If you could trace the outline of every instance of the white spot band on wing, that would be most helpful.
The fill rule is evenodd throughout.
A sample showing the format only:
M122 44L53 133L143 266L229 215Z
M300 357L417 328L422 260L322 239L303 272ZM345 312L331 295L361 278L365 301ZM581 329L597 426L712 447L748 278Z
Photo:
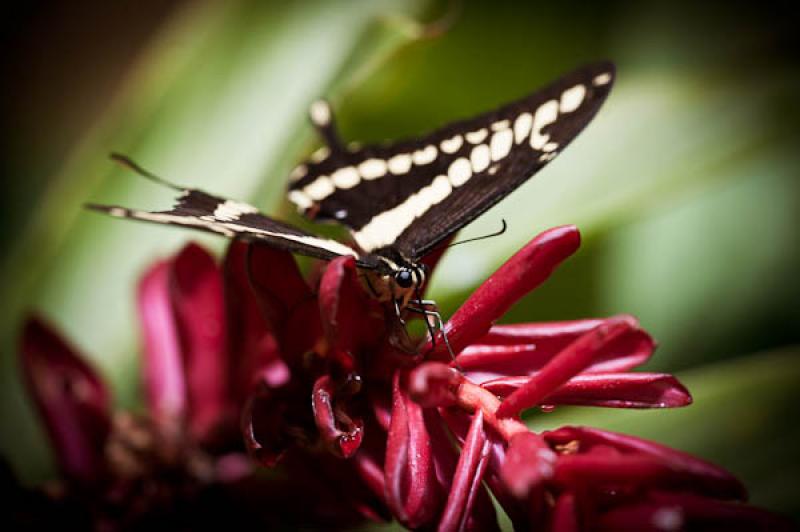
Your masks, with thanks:
M335 187L331 179L326 176L320 176L315 181L304 187L303 191L312 199L316 201L321 201L327 197L335 191Z
M460 135L456 135L448 139L441 141L440 146L441 150L445 153L452 154L459 150L463 143L463 139Z
M259 212L256 208L250 205L232 200L227 200L217 206L213 214L214 218L221 221L231 221L238 220L242 214L255 213Z
M358 172L353 166L347 166L338 169L331 174L331 181L336 188L347 189L354 187L360 182L360 177Z
M592 80L593 85L598 86L606 85L611 81L612 77L611 73L605 72L607 73L602 73L594 77L593 82Z
M548 142L542 147L542 151L545 152L550 152L555 151L558 147L558 143L554 142Z
M379 178L385 175L387 171L387 162L381 159L371 158L359 164L358 169L359 172L364 179L370 180Z
M505 157L509 154L513 144L513 132L509 129L505 129L494 133L490 142L490 147L491 157L493 161L497 161Z
M485 144L481 144L474 147L471 153L470 158L473 172L478 173L483 172L489 165L491 161L490 154L490 149L488 145Z
M362 178L369 180L376 179L384 176L389 168L394 173L398 174L407 172L411 165L411 155L397 155L388 162L376 158L372 158L360 163L357 169L352 166L346 166L338 169L329 176L322 175L304 187L301 192L310 199L316 201L321 201L334 193L337 189L349 189L358 185ZM305 200L296 194L294 199L290 196L290 200L304 208ZM429 146L434 152L435 158L435 148Z
M451 163L448 169L448 178L453 187L458 187L464 184L472 175L472 167L469 160L464 157L460 157Z
M481 128L481 129L471 132L465 134L465 137L468 142L472 144L478 144L484 141L488 134L488 130L485 128Z
M412 165L412 158L410 154L398 154L389 159L388 164L388 168L390 172L396 175L401 175L407 173L410 169Z
M514 124L514 137L515 143L520 144L529 135L533 122L533 118L531 114L527 112L524 112L517 117Z
M549 100L541 105L536 111L534 116L530 141L530 145L533 149L540 150L549 140L549 134L542 134L542 129L548 125L553 123L557 120L559 104L557 100Z
M510 127L510 123L509 120L504 119L495 122L491 124L490 129L495 132L501 131Z
M165 213L155 213L144 211L138 211L130 210L127 215L137 219L161 223L168 223L199 228L205 228L231 238L236 234L251 235L261 235L298 243L321 249L337 255L350 255L358 258L357 253L351 248L334 240L327 239L304 235L296 235L276 232L244 225L234 222L218 221Z
M412 224L415 219L421 216L434 205L439 203L448 197L453 190L447 176L439 175L430 184L409 197L401 204L372 218L369 222L358 231L353 233L353 237L362 249L367 252L392 244L402 232Z
M288 193L288 199L293 203L300 209L304 211L309 208L313 205L313 201L303 192L299 190L293 190Z
M586 89L584 85L578 84L564 91L561 96L560 105L560 112L566 113L575 111L581 104L586 94Z
M423 149L415 151L412 155L412 159L414 163L419 166L430 164L432 162L436 159L438 152L435 146L429 145Z

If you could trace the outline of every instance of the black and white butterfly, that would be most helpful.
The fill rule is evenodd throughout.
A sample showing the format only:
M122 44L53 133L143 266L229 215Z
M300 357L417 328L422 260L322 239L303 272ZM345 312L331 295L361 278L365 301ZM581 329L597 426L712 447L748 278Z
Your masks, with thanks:
M196 228L228 236L252 239L290 252L326 260L351 254L364 274L366 286L378 300L392 304L399 318L405 308L441 319L419 295L426 274L420 260L453 234L512 192L560 153L592 119L608 95L614 79L614 65L607 62L582 67L524 98L471 119L451 123L426 136L387 144L350 148L340 141L329 105L322 100L311 104L310 118L327 144L291 172L288 197L306 217L316 221L334 221L349 228L358 250L333 240L320 237L260 213L255 207L193 189L177 187L163 181L123 157L116 158L146 176L180 190L176 205L171 210L154 212L102 205L88 206L114 216Z

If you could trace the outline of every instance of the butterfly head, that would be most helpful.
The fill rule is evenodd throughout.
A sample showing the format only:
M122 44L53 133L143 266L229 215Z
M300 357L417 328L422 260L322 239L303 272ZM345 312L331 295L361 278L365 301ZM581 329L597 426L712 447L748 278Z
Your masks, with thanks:
M418 298L426 278L424 265L412 263L403 259L393 260L379 255L375 262L375 269L366 272L365 281L369 290L379 301L388 302L396 302L400 308L404 308L411 299Z
M408 289L417 284L416 276L414 270L407 268L403 268L398 270L394 273L394 281L397 286L403 289Z

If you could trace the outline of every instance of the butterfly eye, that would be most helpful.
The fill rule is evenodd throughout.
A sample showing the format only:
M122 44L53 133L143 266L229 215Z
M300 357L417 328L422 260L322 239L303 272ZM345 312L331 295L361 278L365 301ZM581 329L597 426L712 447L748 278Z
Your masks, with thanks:
M411 271L406 269L398 271L395 275L395 281L397 285L403 288L407 288L411 287L413 283L413 279Z

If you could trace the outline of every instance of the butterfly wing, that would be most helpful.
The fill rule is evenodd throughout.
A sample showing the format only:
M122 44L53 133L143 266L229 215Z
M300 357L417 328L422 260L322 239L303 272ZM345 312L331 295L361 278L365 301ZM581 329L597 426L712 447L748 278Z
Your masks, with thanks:
M403 141L386 146L369 146L356 150L346 150L336 141L294 171L288 197L311 219L334 220L350 228L356 241L363 251L375 253L391 248L416 262L443 240L494 205L536 173L566 147L595 115L609 92L614 78L614 65L606 62L583 67L522 99L472 119L451 124L417 140ZM312 118L328 140L332 139L330 113L317 113L317 121L312 111Z
M185 189L179 196L175 205L171 210L153 212L106 205L88 204L88 208L118 217L193 228L215 233L228 237L239 237L263 242L273 247L302 255L328 260L344 255L358 256L354 250L336 241L315 236L291 225L277 221L261 213L254 207L248 204L222 198L195 189Z

